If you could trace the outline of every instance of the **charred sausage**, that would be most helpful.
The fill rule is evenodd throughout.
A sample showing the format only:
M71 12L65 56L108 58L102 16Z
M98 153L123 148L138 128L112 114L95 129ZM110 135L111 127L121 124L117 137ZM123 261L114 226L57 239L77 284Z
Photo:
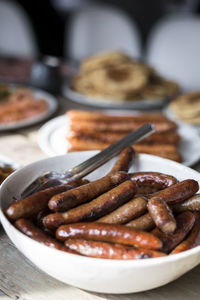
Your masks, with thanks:
M122 224L126 223L131 220L144 214L147 209L147 199L144 197L136 197L132 199L127 203L123 205L109 214L97 220L97 222L107 223Z
M190 249L199 245L200 245L200 213L195 213L195 222L194 226L186 239L177 246L176 247L170 254L176 254L186 250Z
M135 155L133 148L129 147L127 148L125 148L120 154L118 158L110 172L107 174L113 174L119 171L123 171L128 172L130 166L134 157L134 153Z
M62 213L57 213L51 214L47 216L43 219L43 222L46 227L50 229L54 229L58 227L63 224L67 224L72 223L83 221L91 221L95 220L104 215L112 211L118 207L132 198L136 192L136 186L132 181L128 180L120 184L120 185L105 193L88 203L81 205L66 212Z
M74 207L78 205L89 201L106 192L112 188L116 185L119 184L124 181L128 178L127 174L123 172L118 172L118 173L108 176L108 175L97 180L84 185L73 189L73 190L54 195L50 200L48 204L49 208L52 210L56 212L62 212Z
M78 223L66 225L63 225L58 228L56 232L56 236L59 240L64 241L71 238L79 238L89 240L102 241L106 242L117 243L149 249L158 250L162 248L162 242L155 236L153 234L129 228L123 225L109 224L93 222L91 223Z
M147 206L148 208L148 210L154 222L159 229L163 232L167 234L173 233L175 231L176 227L176 221L169 206L168 206L166 202L161 199L163 198L156 197L152 197L149 201Z
M163 243L162 251L165 253L168 253L180 243L181 243L193 227L195 221L195 217L193 213L188 211L186 212L184 212L177 216L176 220L177 224L177 227L174 233L172 234L165 234L161 232L158 228L152 232L155 236L159 237Z
M41 211L45 210L47 207L49 199L54 195L71 189L77 186L77 181L76 181L61 185L54 187L45 189L37 192L32 195L31 195L26 198L18 200L14 202L7 208L6 213L6 214L10 220L16 220L20 218L29 217L34 215Z
M65 246L69 249L86 256L99 258L110 259L120 259L124 260L135 259L142 259L160 257L165 256L167 255L163 253L158 251L148 249L140 248L129 247L122 245L118 244L114 244L106 242L93 241L89 240L77 239L69 239L65 241Z
M37 227L30 221L26 219L20 218L22 219L18 219L14 224L16 228L29 237L47 246L60 250L64 251L69 252L67 248L61 243L57 241L53 238L50 236L49 236L40 229ZM72 250L71 251L72 253L76 253Z
M134 182L135 182L137 186L146 186L156 188L162 190L160 189L164 189L177 183L178 181L175 177L157 172L136 172L138 173L134 173L130 174L130 179Z

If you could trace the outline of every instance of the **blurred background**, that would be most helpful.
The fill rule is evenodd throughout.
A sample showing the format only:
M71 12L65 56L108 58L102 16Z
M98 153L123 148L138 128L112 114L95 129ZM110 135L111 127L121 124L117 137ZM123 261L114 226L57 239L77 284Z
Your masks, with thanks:
M200 85L200 0L153 0L149 1L141 0L104 0L100 1L78 0L45 0L39 1L13 0L0 0L0 78L17 77L18 81L27 79L30 73L30 68L35 60L41 61L46 56L53 56L75 66L86 56L106 50L123 50L132 56L145 61L154 66L161 75L168 77L179 82L184 89L197 89ZM49 63L55 65L59 62L54 59ZM20 68L16 59L21 59Z

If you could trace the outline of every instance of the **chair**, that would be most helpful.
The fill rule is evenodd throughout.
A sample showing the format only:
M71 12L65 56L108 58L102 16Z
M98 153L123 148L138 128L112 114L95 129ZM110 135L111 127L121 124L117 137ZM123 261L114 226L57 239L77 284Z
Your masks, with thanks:
M136 25L132 22L129 19L123 12L113 7L101 6L86 6L75 12L72 15L68 32L69 32L69 39L66 39L64 43L64 54L68 51L70 59L76 61L80 61L85 57L106 50L121 50L135 57L140 57L141 53L141 43L139 34Z
M31 25L25 12L21 6L16 2L9 0L1 0L0 3L0 55L3 56L28 57L36 57L38 53L38 50L34 34Z
M182 86L183 90L200 89L200 17L190 14L182 15L173 15L165 18L156 24L151 33L147 45L147 62L154 66L162 75L175 80Z

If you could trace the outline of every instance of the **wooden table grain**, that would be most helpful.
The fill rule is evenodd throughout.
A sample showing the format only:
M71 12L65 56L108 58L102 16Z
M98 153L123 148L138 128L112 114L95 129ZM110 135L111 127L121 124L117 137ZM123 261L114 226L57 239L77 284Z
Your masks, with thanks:
M87 292L60 282L44 273L36 267L18 251L6 235L2 227L0 225L0 300L5 300L11 298L25 300L52 300L61 299L78 300L98 300L102 299L109 300L170 300L174 299L179 300L195 300L200 299L200 265L195 268L183 276L169 284L159 288L148 291L137 293L124 295L102 294ZM40 149L37 143L37 133L41 123L37 126L15 132L8 132L0 135L0 154L8 156L22 166L26 165L37 160L46 158L47 157ZM73 103L69 101L60 99L60 108L57 113L57 115L63 114L68 108L84 108L77 104ZM192 168L200 171L200 162ZM83 107L87 109L93 109L90 107Z

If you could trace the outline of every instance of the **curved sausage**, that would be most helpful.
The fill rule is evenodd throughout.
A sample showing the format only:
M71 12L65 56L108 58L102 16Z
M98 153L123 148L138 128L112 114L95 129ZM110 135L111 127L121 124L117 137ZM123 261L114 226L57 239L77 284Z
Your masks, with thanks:
M133 259L142 259L160 257L166 256L167 255L163 253L158 251L147 249L137 248L124 246L124 245L108 243L109 242L103 242L87 240L77 239L70 239L65 241L65 245L68 249L76 251L76 252L86 256L99 258L110 259L120 259L124 260Z
M157 227L152 233L156 236L163 242L163 246L161 251L165 252L163 253L168 253L175 247L184 240L184 239L190 231L192 228L195 222L195 217L193 213L188 211L186 212L184 212L177 216L176 220L177 224L177 227L174 233L172 234L165 234L161 232Z
M51 214L47 216L43 219L43 222L46 227L50 229L55 229L61 225L66 224L83 221L93 221L115 209L132 198L136 192L136 185L131 181L129 180L122 183L118 186L88 203L81 205L66 212L62 213L57 213Z
M82 186L73 189L73 190L54 195L50 200L48 204L49 208L52 210L56 212L60 212L65 211L78 205L89 201L106 192L112 188L116 185L119 184L124 181L128 178L127 174L123 172L119 172L117 173L109 176L109 175L106 176Z
M188 199L183 202L172 205L172 210L175 212L181 212L189 210L192 211L200 211L200 194L197 194L192 197Z
M151 187L159 189L164 189L177 183L178 181L175 177L161 173L157 172L136 172L138 173L134 173L130 174L130 179L138 185L136 186L146 186Z
M20 218L22 219L18 219L14 224L16 228L29 237L47 246L60 250L64 251L69 252L67 248L61 243L57 241L53 238L44 233L42 230L37 227L33 225L33 223L26 219ZM75 251L69 249L71 253L75 253Z
M45 189L37 192L31 195L26 198L18 200L14 202L7 208L6 213L6 214L10 220L16 220L20 218L29 217L34 215L41 211L46 209L48 204L49 199L54 195L58 193L59 193L72 189L78 185L77 181L72 182L54 187Z
M170 254L175 254L188 250L197 246L200 245L200 213L196 213L195 216L195 222L194 226L186 239L177 246L176 247Z
M190 179L188 179L180 182L167 188L155 193L151 195L149 195L149 200L153 197L159 197L164 201L171 207L171 204L177 203L184 200L192 196L198 191L199 187L198 182L194 180ZM150 214L146 212L146 214L126 224L126 226L129 226L137 229L149 231L155 227L155 224Z
M167 188L157 192L153 194L150 198L155 196L159 197L164 201L171 205L179 202L182 202L187 199L194 195L198 190L199 188L198 182L195 180L191 179L187 179L187 180L182 181Z
M147 199L144 197L135 197L125 204L121 206L120 207L109 214L97 220L97 222L108 223L118 224L122 224L126 223L131 220L142 215L146 211L147 207Z
M126 148L122 151L121 152L118 158L110 172L107 174L113 174L117 172L122 171L128 172L130 166L134 157L135 153L133 149L134 148L129 147L127 148Z
M93 222L91 223L78 223L66 225L63 225L58 228L56 232L56 236L59 240L64 241L70 238L81 238L89 240L102 241L108 242L117 243L149 249L157 250L162 248L162 242L157 237L152 234L145 232L136 230L132 228L129 228L123 225L109 224Z
M173 233L175 231L176 227L176 221L173 215L171 210L165 201L162 200L162 198L156 197L152 197L149 201L147 207L150 214L154 222L159 229L163 232L167 234Z
M126 224L126 226L131 227L138 230L149 231L155 227L155 224L150 214L148 213L147 213L143 215L142 216L131 221Z

